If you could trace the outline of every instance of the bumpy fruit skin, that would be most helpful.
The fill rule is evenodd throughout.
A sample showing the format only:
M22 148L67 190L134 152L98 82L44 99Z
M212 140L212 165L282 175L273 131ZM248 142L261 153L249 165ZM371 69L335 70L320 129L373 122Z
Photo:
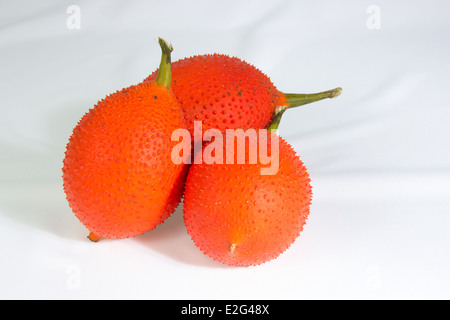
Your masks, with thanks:
M205 161L200 164L192 164L186 182L184 205L184 217L187 230L196 246L213 259L229 265L238 266L258 265L276 258L291 246L302 230L309 213L312 195L309 175L304 165L290 145L279 137L279 168L275 175L261 175L261 168L269 166L258 161L255 165L248 162L248 147L246 151L246 164L227 164L206 164L212 162L208 155L203 155ZM265 143L270 151L271 137L265 140L261 138L258 145Z
M125 238L135 236L152 229L165 220L174 210L179 203L184 189L184 183L188 168L185 164L175 165L171 159L171 149L176 142L171 142L172 131L186 126L180 107L170 90L151 82L132 86L112 94L97 103L94 108L85 114L74 129L67 145L63 168L63 184L67 199L71 208L80 221L95 235L104 238Z
M193 135L194 121L202 121L202 131L212 128L218 129L223 132L227 129L265 128L270 124L276 107L286 105L285 95L279 92L267 76L252 65L238 58L220 54L208 54L189 57L172 63L172 85L173 91L181 106L188 126ZM158 69L143 81L151 81L155 79L158 71Z

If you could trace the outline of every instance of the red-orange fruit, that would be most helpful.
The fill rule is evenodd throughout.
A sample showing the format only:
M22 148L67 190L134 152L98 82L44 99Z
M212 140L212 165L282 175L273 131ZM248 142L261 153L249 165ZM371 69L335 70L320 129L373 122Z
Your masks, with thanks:
M170 53L173 48L160 38L162 54L159 78L155 81L134 85L109 95L98 103L84 115L75 128L69 140L65 154L63 170L63 184L67 200L75 215L87 228L91 233L89 238L94 241L99 238L126 238L141 234L152 229L165 220L174 210L181 200L188 167L184 164L174 164L171 158L171 152L175 142L170 141L173 130L186 127L179 104L170 89Z
M238 144L224 143L224 153L234 149L234 163L227 162L224 154L223 163L214 163L215 152L203 152L203 163L191 165L186 182L184 202L184 217L187 230L195 245L214 260L233 266L246 266L257 265L274 259L287 250L300 234L309 214L312 195L309 175L304 165L291 146L285 140L272 133L265 138L261 135L249 138L245 151L245 163L239 165L237 159ZM261 174L261 169L269 167L259 157L256 163L250 161L250 146L257 144L258 149L264 145L270 150L274 139L279 139L279 166L275 174Z
M252 65L238 58L220 54L208 54L194 56L173 62L172 66L173 74L172 88L175 95L180 103L188 126L193 135L194 121L202 121L202 131L212 128L218 129L223 132L227 129L265 128L271 123L275 110L280 106L293 107L298 106L328 98L332 98L340 94L341 88L314 94L289 94L281 92L276 88L267 75ZM155 79L158 71L158 69L143 81L151 81Z

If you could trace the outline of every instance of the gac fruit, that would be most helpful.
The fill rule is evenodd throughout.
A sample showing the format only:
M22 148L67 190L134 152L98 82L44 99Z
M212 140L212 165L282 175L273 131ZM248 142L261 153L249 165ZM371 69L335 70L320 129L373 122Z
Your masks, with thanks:
M321 100L338 96L341 92L341 88L313 94L293 94L280 92L271 81L268 76L252 65L238 58L222 54L207 54L194 56L173 62L172 66L173 76L172 89L180 104L190 131L193 136L194 121L202 121L203 132L211 128L218 129L224 133L226 129L249 128L259 129L268 127L278 107L284 107L290 108ZM144 82L156 79L158 69L144 80Z
M203 162L191 164L186 182L183 213L187 231L195 244L201 251L215 260L233 266L246 266L257 265L276 258L290 247L302 231L309 213L312 195L309 175L304 165L291 146L276 134L270 131L265 135L259 134L248 137L248 142L245 146L245 158L238 161L237 157L238 153L237 144L225 138L223 163L216 163L212 152L203 154ZM256 162L250 160L250 146L256 144L259 150L263 146L268 150L272 150L272 146L276 141L279 147L274 149L278 154L278 169L269 174L262 174L261 169L268 167L260 156ZM232 163L225 161L230 152L233 159Z
M175 129L187 128L179 105L170 88L171 80L171 46L163 40L158 39L162 50L161 62L158 75L154 81L133 85L109 95L100 101L82 117L73 131L68 143L63 164L63 184L67 200L75 215L90 232L89 238L95 242L99 238L126 238L136 236L152 229L162 222L173 212L180 202L183 192L188 167L184 163L176 164L171 160L171 152L175 142L171 142L171 134Z

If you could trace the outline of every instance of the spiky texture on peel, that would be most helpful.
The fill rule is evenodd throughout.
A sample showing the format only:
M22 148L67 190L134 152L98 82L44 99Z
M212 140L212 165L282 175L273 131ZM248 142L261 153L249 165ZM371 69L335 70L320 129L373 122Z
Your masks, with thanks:
M272 119L274 109L281 105L285 105L285 96L278 91L268 77L255 67L240 59L221 54L207 54L190 57L172 63L172 89L182 108L189 129L193 134L193 121L203 121L202 131L212 128L218 129L223 132L227 129L266 128ZM158 70L153 73L143 81L150 81L155 80Z
M275 175L261 175L261 168L268 166L259 161L255 164L250 164L248 154L249 148L246 149L246 164L240 164L206 164L212 162L207 153L203 163L192 165L187 176L184 203L184 217L187 230L195 244L206 254L216 260L226 264L244 266L257 265L276 258L289 247L299 235L308 217L312 194L309 176L305 167L290 145L273 133L270 139L259 139L259 146L265 142L269 151L273 136L279 139L279 169ZM258 143L256 140L248 143Z
M177 165L172 162L171 155L172 147L177 143L170 140L173 130L186 127L179 105L170 90L153 82L127 87L108 96L96 104L94 108L85 114L73 131L68 143L63 166L63 184L68 202L78 219L95 235L104 238L126 238L141 234L152 229L165 220L174 210L181 199L188 167L183 164Z

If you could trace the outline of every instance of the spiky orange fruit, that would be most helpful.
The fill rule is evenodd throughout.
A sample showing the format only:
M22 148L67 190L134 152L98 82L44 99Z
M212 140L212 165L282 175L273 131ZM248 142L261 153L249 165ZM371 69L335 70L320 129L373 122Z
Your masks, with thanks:
M149 231L166 219L174 210L181 200L188 167L184 164L175 164L171 159L171 152L174 144L171 140L171 134L175 129L187 128L179 105L170 89L170 58L171 46L160 39L162 54L159 78L155 81L134 85L111 94L99 102L78 122L69 140L65 154L63 170L63 186L70 206L77 217L91 232L90 239L94 241L99 237L108 238L127 238Z
M341 88L314 94L286 94L278 90L271 81L268 76L252 65L238 58L222 54L208 54L195 56L172 62L173 75L172 89L180 104L192 135L194 127L194 121L202 121L202 127L203 131L213 128L221 130L240 128L266 128L271 122L275 111L279 106L293 107L337 96L341 93ZM157 77L158 69L143 81L152 81Z
M260 134L249 138L245 150L245 161L238 162L238 143L224 143L224 154L234 152L234 163L227 162L224 155L222 164L214 162L216 158L215 152L203 152L203 162L191 165L186 182L184 202L184 217L187 230L196 246L213 259L229 265L247 266L260 264L276 258L290 247L299 235L308 217L312 195L309 175L304 165L291 146L278 135L272 133L266 137ZM259 157L255 163L250 156L251 146L257 145L259 150L264 144L269 151L277 140L279 148L274 148L272 152L279 152L278 171L274 166L271 174L262 174L261 170L269 165Z

